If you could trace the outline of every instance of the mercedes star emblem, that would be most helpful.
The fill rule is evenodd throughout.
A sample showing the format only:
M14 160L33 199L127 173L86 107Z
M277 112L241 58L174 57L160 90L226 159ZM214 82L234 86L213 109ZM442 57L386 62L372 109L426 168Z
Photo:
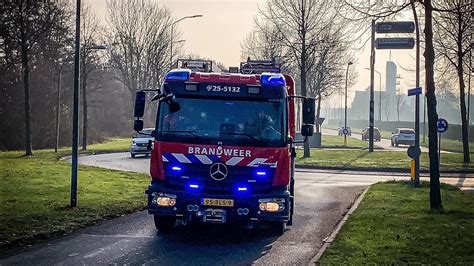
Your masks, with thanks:
M228 174L228 170L226 165L225 164L221 162L217 162L217 163L212 164L210 168L210 175L214 180L221 181L226 178Z

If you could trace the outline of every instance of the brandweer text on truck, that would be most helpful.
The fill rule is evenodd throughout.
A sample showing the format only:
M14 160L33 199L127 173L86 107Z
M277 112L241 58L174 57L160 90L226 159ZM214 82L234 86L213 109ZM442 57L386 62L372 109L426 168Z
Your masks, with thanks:
M315 100L311 98L296 96L294 79L279 72L279 66L271 61L249 61L241 64L241 73L212 73L212 62L183 62L181 68L172 70L167 74L159 92L151 100L158 100L155 131L151 134L155 137L150 164L151 182L146 192L148 196L148 212L153 215L157 230L170 230L178 220L184 223L197 221L207 223L224 223L237 222L251 228L258 222L266 222L275 233L282 234L287 226L292 224L294 205L294 177L295 141L295 102L301 100L303 105L301 135L309 136L313 135ZM136 96L134 130L142 131L146 91L138 91Z

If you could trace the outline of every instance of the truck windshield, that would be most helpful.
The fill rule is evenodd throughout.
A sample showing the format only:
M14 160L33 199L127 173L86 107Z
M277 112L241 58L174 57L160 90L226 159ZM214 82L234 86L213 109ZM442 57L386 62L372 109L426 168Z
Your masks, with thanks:
M163 103L160 106L157 129L158 133L157 139L164 141L215 144L221 142L227 145L272 146L283 146L285 137L285 125L284 123L286 106L283 99L268 101L228 100L217 99L176 98L182 108L177 113L170 113L168 109L168 105Z

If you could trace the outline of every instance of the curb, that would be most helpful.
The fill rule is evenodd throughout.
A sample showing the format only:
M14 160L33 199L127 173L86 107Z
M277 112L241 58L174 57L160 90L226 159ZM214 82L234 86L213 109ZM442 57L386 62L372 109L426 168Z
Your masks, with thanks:
M97 155L107 154L120 153L125 153L129 152L128 150L122 151L117 150L115 151L93 151L85 153L78 153L78 157L86 156ZM67 160L71 158L73 156L70 154L68 155L66 155L59 158L58 160L62 161L63 160Z
M324 244L323 245L319 250L317 254L311 259L309 264L307 265L313 265L317 264L317 263L322 256L326 250L334 240L337 235L343 226L349 218L349 217L357 208L367 192L370 188L370 186L369 186L361 193L352 205L348 212L345 215L328 237L323 240Z

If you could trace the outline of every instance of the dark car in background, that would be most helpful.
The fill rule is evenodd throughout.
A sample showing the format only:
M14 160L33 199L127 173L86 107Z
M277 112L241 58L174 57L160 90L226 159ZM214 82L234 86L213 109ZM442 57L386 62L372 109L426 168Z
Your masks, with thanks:
M137 134L132 137L132 142L130 148L130 153L132 158L134 158L137 154L141 154L147 156L151 154L151 147L149 147L150 140L152 144L154 139L151 135L151 134L154 129L155 128L146 128L141 131L142 132Z
M373 129L373 139L376 141L380 141L381 139L381 134L379 128L375 127ZM361 139L367 141L369 140L369 127L367 127L362 131L362 135Z

